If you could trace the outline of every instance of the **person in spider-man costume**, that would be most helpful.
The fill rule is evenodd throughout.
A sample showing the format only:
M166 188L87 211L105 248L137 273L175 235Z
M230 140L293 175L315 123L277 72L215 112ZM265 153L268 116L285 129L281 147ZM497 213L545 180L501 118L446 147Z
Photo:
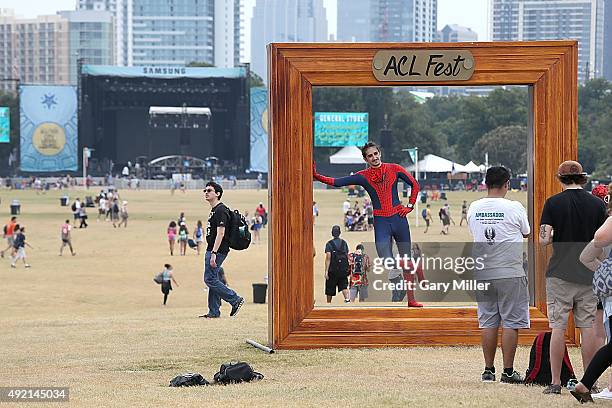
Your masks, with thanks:
M406 216L413 210L420 188L417 181L400 165L382 162L379 146L374 143L369 142L361 148L364 160L368 163L368 168L349 176L338 178L332 178L318 174L313 162L313 178L328 185L338 187L349 185L360 185L366 190L370 197L373 207L375 243L378 257L383 258L393 258L392 245L394 239L397 245L400 257L407 255L410 259L411 253L411 242L410 231ZM398 195L398 183L400 179L411 185L411 193L407 207L402 205ZM416 302L413 291L408 290L408 306L413 307L423 307L420 303ZM405 278L413 279L413 273L404 273ZM422 270L418 279L423 279ZM406 270L411 266L405 265Z

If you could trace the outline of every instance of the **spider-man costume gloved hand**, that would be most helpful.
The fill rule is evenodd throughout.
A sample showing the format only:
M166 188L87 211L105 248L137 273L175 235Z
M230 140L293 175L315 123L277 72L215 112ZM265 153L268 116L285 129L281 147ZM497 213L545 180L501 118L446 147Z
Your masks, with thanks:
M318 174L316 170L316 164L313 160L312 167L313 173L313 177L314 179L327 184L330 185L334 185L334 178L329 177Z
M400 217L404 217L408 215L411 211L412 213L413 208L406 207L402 207L402 208L398 210L398 214Z

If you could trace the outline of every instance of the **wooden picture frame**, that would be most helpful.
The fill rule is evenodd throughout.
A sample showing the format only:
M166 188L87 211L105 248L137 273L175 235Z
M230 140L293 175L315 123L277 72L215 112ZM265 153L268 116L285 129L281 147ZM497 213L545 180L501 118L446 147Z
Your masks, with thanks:
M396 86L429 85L435 86L528 85L531 111L529 126L531 133L529 161L529 180L533 180L529 203L533 231L539 231L539 217L546 198L561 190L555 174L558 164L565 160L577 158L577 68L578 50L576 41L541 41L533 42L441 43L275 43L268 45L269 89L269 202L271 214L269 252L270 295L269 302L269 345L278 349L300 349L330 347L368 347L426 345L470 345L481 344L475 308L336 308L314 309L313 257L308 255L313 247L312 220L313 183L312 86ZM474 58L474 74L466 81L406 82L378 82L372 72L372 59L378 50L469 50ZM541 249L536 243L537 233L532 233L530 240L534 244L533 265L535 269L535 306L531 308L531 329L520 331L519 344L530 344L537 332L549 330L546 315L545 270L551 249ZM571 318L567 334L567 343L578 344L578 337Z

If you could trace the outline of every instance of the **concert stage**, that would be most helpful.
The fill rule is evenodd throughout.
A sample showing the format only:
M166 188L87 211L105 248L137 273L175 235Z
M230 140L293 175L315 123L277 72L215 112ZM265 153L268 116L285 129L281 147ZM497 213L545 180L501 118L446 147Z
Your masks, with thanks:
M226 69L212 68L170 67L122 67L85 65L81 68L79 102L79 148L93 148L92 163L113 162L117 164L132 162L139 156L145 156L150 160L161 156L176 155L185 155L201 158L212 156L235 163L239 172L249 168L249 157L250 153L248 67L239 67ZM206 125L192 126L191 121L164 124L150 123L149 110L150 106L209 108L212 114Z

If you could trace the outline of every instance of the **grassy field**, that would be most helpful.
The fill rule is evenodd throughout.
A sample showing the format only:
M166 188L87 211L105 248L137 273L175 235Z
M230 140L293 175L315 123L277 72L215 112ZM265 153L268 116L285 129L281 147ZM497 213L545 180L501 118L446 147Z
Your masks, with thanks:
M27 250L32 269L10 269L8 259L1 260L0 331L0 386L70 386L70 406L93 407L289 406L352 406L367 407L390 406L573 406L578 403L565 391L563 396L543 397L541 388L479 383L482 361L479 347L414 348L375 350L331 350L281 351L269 356L244 344L245 338L267 342L267 305L253 305L251 283L263 281L267 271L267 238L264 230L261 243L244 252L231 254L225 265L230 285L249 300L237 318L228 318L229 306L222 306L222 319L205 320L195 317L206 311L206 293L202 280L202 260L191 250L186 257L169 256L165 232L168 223L185 210L190 232L198 219L206 220L209 209L198 191L170 195L168 191L121 191L122 198L129 202L130 219L128 229L114 229L109 222L96 222L96 213L90 210L90 228L72 231L77 256L58 256L60 227L64 219L71 218L70 209L59 206L60 191L37 196L34 192L0 190L1 218L8 220L8 203L17 197L22 205L19 220L27 229L28 242L36 249ZM169 380L180 372L197 371L210 380L220 364L229 360L246 360L267 377L263 381L249 384L181 389L167 387ZM333 223L341 223L341 191L315 191L321 213L314 230L318 254L315 264L315 276L322 275L322 249ZM223 200L234 208L252 212L259 201L267 202L267 191L227 191ZM162 293L152 279L165 262L172 263L180 286L171 293L167 307L162 307ZM454 218L459 221L461 200L479 198L481 194L450 194ZM371 239L371 233L346 233L344 237L352 244ZM413 229L414 239L439 239L439 223L426 235ZM518 350L516 369L526 370L529 348ZM451 238L468 239L467 228L451 228ZM579 350L569 350L575 367L581 372ZM317 305L323 302L322 281L318 280ZM70 191L71 199L83 195L83 191ZM501 355L496 364L501 372Z

